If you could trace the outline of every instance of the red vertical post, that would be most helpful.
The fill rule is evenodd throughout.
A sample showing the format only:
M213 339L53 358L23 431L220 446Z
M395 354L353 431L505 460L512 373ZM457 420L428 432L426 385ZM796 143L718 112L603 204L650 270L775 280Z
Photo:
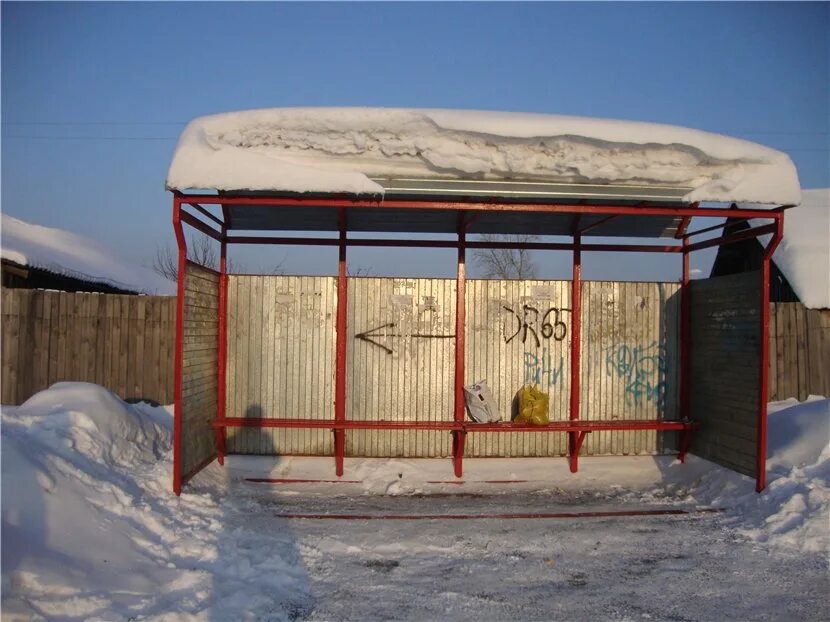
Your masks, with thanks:
M464 380L465 372L465 306L466 276L465 269L466 247L466 221L463 213L460 213L458 219L458 249L456 291L455 353L454 382L454 422L461 423L465 418ZM453 431L453 450L454 472L456 477L461 477L464 469L462 464L466 432L462 430Z
M338 214L339 230L339 249L337 291L335 373L335 421L339 423L346 422L346 363L347 343L346 339L348 290L346 266L347 234L347 221L346 208L339 208ZM344 467L345 439L345 429L334 429L334 442L336 473L338 477L343 475Z
M580 418L580 379L581 367L580 363L581 351L581 237L580 233L574 233L573 267L571 291L572 322L571 335L570 370L570 394L569 417L572 421ZM578 468L578 455L580 448L577 432L569 432L568 436L569 450L569 464L571 472L576 472Z
M682 259L682 270L680 296L680 380L680 415L682 420L688 421L691 415L690 408L690 387L691 335L691 301L690 278L690 255L688 238L684 237L682 241L683 248ZM684 430L680 434L678 459L684 463L688 442L688 431Z
M768 380L769 356L769 299L770 295L769 286L770 260L783 235L783 211L776 218L776 231L772 238L763 251L761 270L760 330L759 341L760 354L759 369L758 423L756 467L756 492L762 492L766 486L767 422Z
M691 342L691 302L690 279L690 254L688 250L689 242L688 238L683 238L682 270L681 285L681 307L680 362L680 395L681 419L688 420L690 416L690 380Z
M218 311L218 338L217 361L217 419L222 420L226 418L226 388L227 350L227 293L228 287L227 264L227 225L223 224L221 230L219 272ZM220 465L224 465L224 459L226 452L226 427L217 427L215 433L217 459Z
M174 382L174 413L173 446L174 453L173 466L173 490L176 495L180 495L182 486L183 475L182 470L182 411L183 351L184 305L185 277L187 251L186 242L181 221L181 200L178 195L174 195L173 204L173 215L172 219L178 250L176 325L175 343Z

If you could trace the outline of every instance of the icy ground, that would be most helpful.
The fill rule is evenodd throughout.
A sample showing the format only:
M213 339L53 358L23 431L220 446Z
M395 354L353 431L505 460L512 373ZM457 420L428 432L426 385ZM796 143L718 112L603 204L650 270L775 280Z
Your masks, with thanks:
M21 407L2 407L3 619L115 620L452 619L611 619L616 620L825 619L828 608L828 400L774 404L769 426L775 439L769 493L754 495L751 481L692 457L685 466L647 457L582 459L580 474L570 475L562 459L466 460L464 484L432 483L453 480L447 460L346 460L345 483L312 483L283 480L334 479L332 459L231 457L224 469L213 463L176 499L170 492L170 415L166 409L127 405L94 384L61 383L35 396ZM562 519L386 520L304 520L284 518L288 514L440 515L698 508L715 505L726 508L724 513L672 516ZM252 483L250 477L281 479L284 483Z

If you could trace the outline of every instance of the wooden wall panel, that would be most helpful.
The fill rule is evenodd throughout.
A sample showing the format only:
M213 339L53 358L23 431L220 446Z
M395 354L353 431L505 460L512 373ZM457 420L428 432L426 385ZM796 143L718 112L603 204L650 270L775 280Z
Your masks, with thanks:
M166 404L173 403L173 370L175 335L175 298L89 293L80 293L2 288L2 299L2 404L20 404L37 392L59 381L93 382L108 388L123 399L133 400L144 399Z
M753 272L695 281L691 282L691 418L702 425L694 436L691 448L692 453L747 475L754 475L756 467L760 346L760 273Z

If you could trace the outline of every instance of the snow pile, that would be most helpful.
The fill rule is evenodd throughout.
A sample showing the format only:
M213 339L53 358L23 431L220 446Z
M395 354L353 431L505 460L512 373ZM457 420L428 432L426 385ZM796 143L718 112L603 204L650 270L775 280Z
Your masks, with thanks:
M809 308L830 308L830 188L804 190L802 194L802 202L799 206L786 211L784 219L784 235L773 257L776 264L784 274L802 303ZM761 220L752 222L755 227L767 223ZM763 243L767 242L771 236L765 236Z
M771 204L797 204L801 196L796 170L788 155L751 142L687 128L647 123L553 115L451 110L362 108L275 108L213 115L195 119L187 126L179 140L167 178L168 189L260 190L310 192L380 193L383 189L369 177L397 177L483 179L515 179L554 182L605 184L654 184L687 189L686 201L738 201Z
M260 537L254 556L238 552L239 542L252 535L242 529L228 541L222 538L228 511L209 495L189 491L177 499L171 492L171 438L172 418L167 408L127 404L100 386L83 383L58 383L17 407L2 407L2 603L4 618L134 619L139 615L213 615L217 619L241 619L239 611L281 611L292 609L295 598L305 598L303 576L294 559L285 559L283 540Z
M25 266L47 270L54 273L83 280L92 283L99 283L125 290L148 294L170 295L174 293L174 284L151 270L124 262L114 250L94 240L63 230L32 224L2 213L2 229L0 233L0 254L3 259Z
M830 400L811 396L810 400L800 403L794 399L771 403L769 409L768 432L768 486L762 494L754 492L754 481L722 468L713 468L703 476L690 492L690 498L698 502L728 508L733 526L755 541L766 542L805 551L830 553Z

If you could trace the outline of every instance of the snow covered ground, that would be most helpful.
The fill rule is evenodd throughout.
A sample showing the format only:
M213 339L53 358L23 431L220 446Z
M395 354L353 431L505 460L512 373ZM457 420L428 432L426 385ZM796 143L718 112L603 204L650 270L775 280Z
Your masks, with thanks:
M331 458L230 457L225 469L213 463L177 498L171 494L170 409L126 404L99 386L61 382L17 407L2 407L2 619L122 620L353 619L613 619L617 620L826 619L830 498L829 400L773 403L770 418L770 484L763 496L753 493L753 481L693 457L683 466L663 457L583 458L577 475L569 474L564 459L466 460L463 484L453 482L449 460L346 460L345 483L312 483L286 480L334 479ZM687 509L725 507L720 514L549 519L401 520L307 520L286 518L288 514L445 515ZM252 483L250 477L280 479L283 483Z

